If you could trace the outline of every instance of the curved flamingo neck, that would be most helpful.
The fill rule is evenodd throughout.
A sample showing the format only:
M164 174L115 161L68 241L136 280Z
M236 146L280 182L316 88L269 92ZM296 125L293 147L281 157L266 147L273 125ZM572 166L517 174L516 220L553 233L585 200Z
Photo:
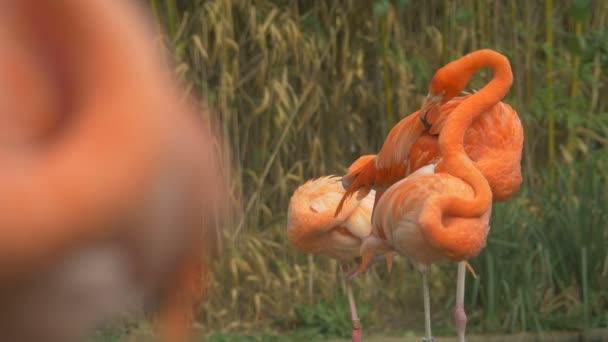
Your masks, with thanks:
M463 149L464 134L474 119L502 100L509 90L512 84L513 78L510 63L506 57L496 52L487 49L477 51L469 54L445 66L447 68L456 70L455 74L461 74L463 78L469 79L472 75L480 69L487 67L491 69L493 73L493 77L491 81L476 93L465 100L454 110L446 121L445 128L440 136L439 141L442 153L448 155L461 152Z
M445 172L460 178L472 186L476 196L471 200L456 199L451 196L446 196L442 206L448 214L463 217L479 217L490 207L492 200L492 193L487 181L476 168L464 150L464 136L466 131L477 117L488 110L505 96L512 83L512 73L508 58L491 50L481 50L467 55L460 59L449 64L446 68L454 68L464 77L468 78L481 68L488 67L493 70L493 79L479 91L468 98L454 110L448 118L439 138L439 145L442 156L441 162L437 165L436 172Z

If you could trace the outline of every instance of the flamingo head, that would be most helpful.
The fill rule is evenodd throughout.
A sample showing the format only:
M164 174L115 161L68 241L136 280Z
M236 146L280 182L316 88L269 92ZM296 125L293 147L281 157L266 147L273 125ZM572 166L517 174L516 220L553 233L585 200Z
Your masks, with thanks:
M420 113L421 119L426 128L430 128L435 120L439 117L439 110L441 106L460 94L464 90L470 79L470 73L454 64L450 63L437 71L431 81L429 88L429 92L424 103L421 108Z
M469 81L473 71L469 66L470 63L466 64L462 63L455 63L457 62L452 62L437 70L432 79L429 88L429 94L428 99L432 99L437 103L444 104L460 94L466 87Z

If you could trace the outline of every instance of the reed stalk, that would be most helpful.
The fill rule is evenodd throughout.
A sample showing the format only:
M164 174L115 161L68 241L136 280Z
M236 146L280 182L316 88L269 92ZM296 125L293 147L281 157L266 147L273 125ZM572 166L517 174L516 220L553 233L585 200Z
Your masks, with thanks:
M553 0L545 0L545 28L546 32L545 41L546 63L546 70L547 92L546 98L547 106L547 114L548 118L547 127L547 138L548 160L548 168L553 170L555 158L555 121L554 88L554 59L553 42L554 38L553 17Z
M379 18L381 40L382 46L381 45L382 57L382 70L384 90L385 112L387 129L386 133L394 126L395 122L392 99L392 89L389 65L389 30L387 26L388 18L388 13L386 16Z

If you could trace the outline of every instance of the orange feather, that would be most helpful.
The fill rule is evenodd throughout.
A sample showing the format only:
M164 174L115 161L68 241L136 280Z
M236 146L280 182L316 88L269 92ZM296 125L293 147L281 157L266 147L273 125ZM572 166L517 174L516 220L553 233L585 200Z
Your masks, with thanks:
M342 177L342 184L346 190L336 208L334 215L338 216L346 200L352 196L357 191L361 191L361 195L366 195L370 192L373 181L376 177L376 155L367 155L359 158L349 167L346 176Z
M447 103L443 104L433 120L428 120L433 123L430 129L425 128L420 119L420 111L415 112L403 120L391 131L374 163L368 163L364 168L350 169L344 177L347 190L345 197L349 196L353 190L360 188L386 189L396 182L406 177L420 168L440 160L439 138L451 113L461 104L472 96L471 94L450 99ZM489 182L495 202L507 200L515 194L522 182L520 161L523 144L523 129L520 119L511 106L499 101L474 120L465 133L464 142L465 151L476 167ZM377 194L379 200L381 196Z

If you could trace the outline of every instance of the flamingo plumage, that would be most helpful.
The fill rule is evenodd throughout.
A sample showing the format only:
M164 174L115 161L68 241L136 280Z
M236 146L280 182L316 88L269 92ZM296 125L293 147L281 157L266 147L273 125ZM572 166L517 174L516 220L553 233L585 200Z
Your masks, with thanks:
M443 129L447 119L456 108L474 94L469 94L453 98L442 104L438 104L439 110L425 109L434 112L425 116L422 111L416 111L399 122L390 132L376 158L369 160L355 169L350 170L343 176L343 183L347 189L344 198L350 196L352 191L359 190L368 191L373 188L377 190L377 203L385 190L395 183L422 167L439 160L439 136ZM501 202L507 200L515 194L522 182L520 161L523 144L523 128L517 112L508 104L499 101L474 120L465 134L464 141L465 151L490 184L494 202ZM341 209L339 205L337 212Z
M202 223L217 213L226 191L213 148L213 138L193 104L184 102L182 91L169 76L170 72L156 46L153 28L133 2L96 0L18 1L0 0L0 114L4 120L0 133L0 281L0 328L3 338L12 341L81 341L101 324L152 303L161 324L161 338L166 341L184 341L189 339L196 306L204 295L204 281L209 275L206 263L214 246L214 230L205 228Z

